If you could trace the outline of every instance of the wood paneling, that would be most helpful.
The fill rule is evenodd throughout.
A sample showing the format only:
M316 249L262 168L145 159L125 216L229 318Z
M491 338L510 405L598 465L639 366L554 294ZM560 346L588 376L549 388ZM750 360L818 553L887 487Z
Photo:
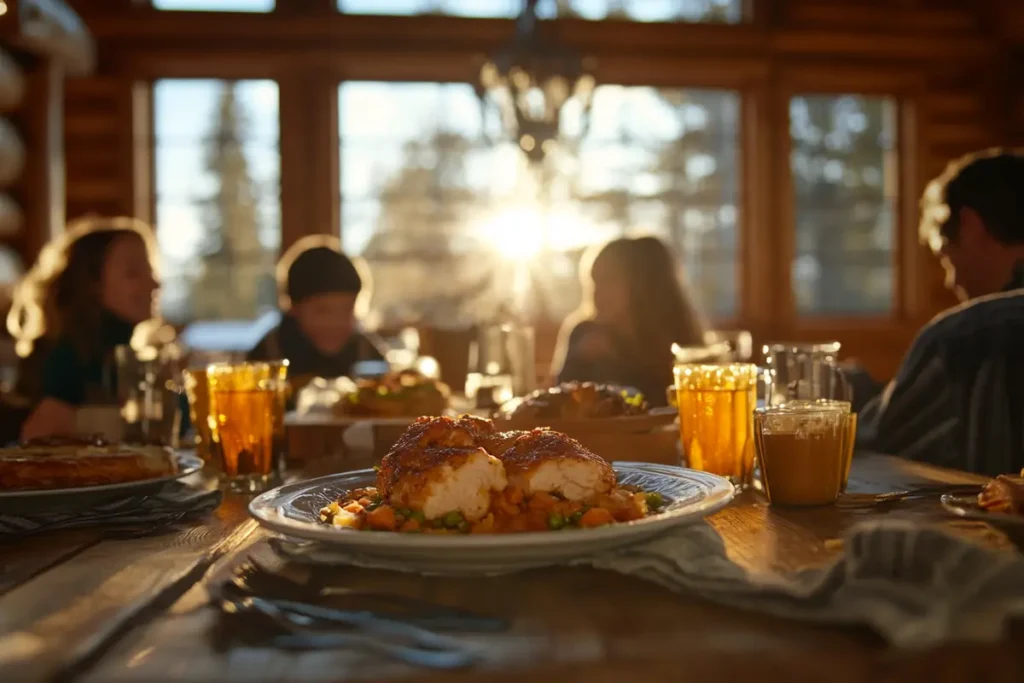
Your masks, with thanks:
M598 79L619 83L720 86L744 92L741 315L731 326L751 329L758 340L840 338L846 350L882 378L891 375L920 325L953 302L933 257L917 243L917 200L926 183L951 159L985 146L1024 141L1024 47L1024 4L1010 0L971 4L951 1L884 0L765 0L755 3L755 21L739 26L563 21L551 27L558 39L598 59ZM343 16L332 11L333 0L282 1L272 14L159 12L127 0L74 3L97 38L100 76L69 82L67 100L68 211L72 217L86 212L147 214L149 163L137 86L159 77L274 78L281 86L283 245L304 233L335 231L338 224L334 85L342 79L474 80L481 56L511 37L513 22L436 16L408 17ZM787 312L789 277L787 237L792 232L783 179L788 170L784 94L797 86L808 91L858 91L897 95L904 109L900 169L899 302L892 320L799 320ZM539 329L538 365L549 363L554 327Z
M125 102L126 93L130 92L130 82L115 77L101 76L68 79L65 97L65 143L67 151L67 215L73 219L87 214L124 215L132 213L131 191L132 157L128 154L132 129L130 103ZM130 140L126 146L125 136Z

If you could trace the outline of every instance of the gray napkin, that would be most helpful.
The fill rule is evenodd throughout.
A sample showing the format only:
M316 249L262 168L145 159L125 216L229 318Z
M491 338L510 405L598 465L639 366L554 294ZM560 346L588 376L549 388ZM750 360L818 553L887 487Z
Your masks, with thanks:
M588 566L635 576L681 593L694 594L722 604L783 617L828 624L868 626L896 647L926 647L953 640L993 641L1000 638L1009 619L1024 616L1024 557L1017 553L993 550L930 527L899 520L877 520L856 525L847 536L844 554L828 567L792 573L751 574L727 558L721 537L705 522L680 528L648 542L573 561L571 565ZM409 571L403 566L350 555L319 545L312 547L279 540L272 546L288 558L319 563L342 564Z
M712 601L784 617L833 624L860 624L868 626L896 647L926 647L953 640L997 641L1009 620L1024 615L1024 558L1019 553L992 550L935 528L898 520L880 520L859 524L848 534L843 555L829 567L788 574L749 574L726 558L721 538L707 523L693 526L637 546L574 562L636 576L676 591L694 593Z
M141 533L163 529L177 522L207 514L218 507L223 496L219 490L199 490L177 482L171 482L156 491L147 494L108 499L82 509L72 508L62 508L58 510L42 510L23 513L12 511L0 512L0 543L42 532L93 526L101 526L119 529L131 528Z

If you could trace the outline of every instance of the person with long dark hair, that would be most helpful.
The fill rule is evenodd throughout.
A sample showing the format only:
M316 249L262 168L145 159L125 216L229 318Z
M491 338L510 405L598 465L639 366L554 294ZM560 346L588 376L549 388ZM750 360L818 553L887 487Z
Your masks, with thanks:
M592 381L624 385L640 390L652 405L664 405L667 385L671 384L673 359L670 345L694 346L704 344L704 322L679 276L676 262L666 245L655 236L616 239L590 252L584 258L580 273L585 294L581 308L563 325L555 357L556 381Z
M9 331L17 341L17 351L24 360L19 375L18 391L33 407L21 428L22 438L75 434L77 409L86 403L116 400L116 387L112 372L115 346L130 343L136 325L152 318L158 284L154 274L155 248L151 228L132 218L89 218L68 226L66 232L43 248L34 266L16 289L7 321Z

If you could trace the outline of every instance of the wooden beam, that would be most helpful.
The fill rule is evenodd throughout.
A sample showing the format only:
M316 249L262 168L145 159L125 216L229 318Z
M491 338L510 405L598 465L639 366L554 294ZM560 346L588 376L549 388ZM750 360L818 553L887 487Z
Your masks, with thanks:
M508 20L474 19L446 16L389 17L344 15L336 13L319 15L282 13L269 14L169 12L137 9L89 18L89 25L102 48L101 58L144 48L210 56L246 50L252 53L322 52L337 55L387 50L391 52L485 54L512 37L514 23ZM729 55L751 57L832 55L851 59L924 60L947 57L978 57L991 55L995 47L989 38L969 30L895 29L886 23L869 27L803 26L775 28L759 25L683 24L569 20L554 21L547 28L556 40L596 58L631 55L708 57Z

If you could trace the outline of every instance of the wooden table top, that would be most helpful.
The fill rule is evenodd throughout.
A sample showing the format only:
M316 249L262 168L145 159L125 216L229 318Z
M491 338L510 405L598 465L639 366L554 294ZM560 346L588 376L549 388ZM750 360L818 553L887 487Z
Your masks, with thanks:
M211 637L217 614L207 605L209 581L252 553L267 552L266 535L247 516L245 498L229 496L212 517L190 528L155 537L114 540L93 529L45 535L0 547L0 681L73 680L91 683L126 681L453 681L608 681L664 679L692 681L927 681L931 683L977 679L992 683L1024 680L1024 627L1014 626L1005 642L989 645L957 644L926 651L894 651L867 630L813 626L722 607L633 578L591 569L549 568L496 578L436 578L357 569L338 569L338 583L421 597L506 617L514 626L508 633L476 637L490 645L486 661L469 670L445 674L409 668L357 650L291 654L263 648L217 649ZM840 537L854 522L882 511L786 510L770 508L757 493L747 492L710 519L736 562L750 569L798 569L822 564L840 552ZM925 482L978 483L976 476L880 456L855 459L851 489L882 492ZM1009 547L1005 538L985 525L958 525L942 514L935 500L897 505L886 514L911 515L930 523L947 524L992 543Z

